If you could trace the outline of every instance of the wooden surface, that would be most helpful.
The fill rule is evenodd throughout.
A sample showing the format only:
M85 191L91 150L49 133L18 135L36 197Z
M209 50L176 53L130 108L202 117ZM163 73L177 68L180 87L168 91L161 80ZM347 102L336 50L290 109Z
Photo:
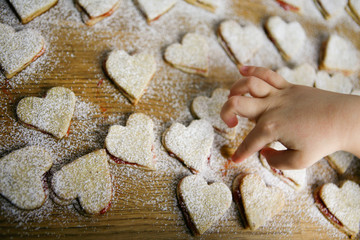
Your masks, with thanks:
M130 169L126 166L111 166L114 186L114 194L111 209L105 215L90 217L81 216L72 206L66 207L56 205L49 198L41 209L32 211L20 211L0 196L0 239L28 237L51 239L57 238L76 239L82 237L90 239L187 239L192 237L185 224L176 200L175 189L180 178L190 174L183 166L166 154L160 144L160 134L175 120L187 125L193 119L188 110L190 103L198 95L209 95L217 87L228 87L240 77L235 67L218 46L213 47L216 42L215 30L221 20L231 18L254 24L262 28L264 22L270 15L279 15L288 20L297 20L303 25L313 46L309 49L319 49L322 41L333 31L347 38L360 50L359 28L348 16L344 16L338 21L327 22L315 11L316 17L309 16L312 12L300 15L283 11L275 2L255 0L226 2L232 9L223 9L216 16L182 2L149 27L142 14L130 0L124 0L123 6L111 17L93 27L84 26L71 0L60 0L56 7L23 27L6 1L0 0L0 22L9 24L18 29L29 27L38 29L47 40L47 54L11 80L0 77L0 157L27 144L38 144L47 148L53 154L56 167L103 146L108 127L113 124L124 124L131 112L144 112L154 119L157 133L156 148L158 159L158 171L152 172ZM308 171L310 184L303 192L295 193L276 179L256 162L247 165L226 167L228 162L220 155L220 149L223 145L236 146L249 129L250 124L245 124L236 140L230 143L220 137L216 138L211 161L215 167L207 180L222 179L229 187L234 176L242 171L258 171L273 183L279 184L287 193L287 200L285 209L265 226L254 232L243 229L234 203L226 215L201 237L205 239L314 239L347 238L323 219L312 203L311 191L319 184L349 178L358 180L359 166L355 167L345 176L337 177L324 160ZM78 98L77 110L73 119L69 138L58 141L32 130L27 130L18 124L15 112L17 101L26 96L43 96L47 90L54 86L63 86L72 89ZM129 51L150 50L156 55L158 64L157 72L147 91L137 106L131 105L103 73L102 64L107 54L115 47ZM185 33L194 31L204 34L210 39L214 53L210 57L210 76L206 78L184 73L169 66L161 59L165 47L180 40ZM285 64L278 53L273 57L268 55L266 59L254 60L251 64L263 63L267 67L277 68ZM318 61L318 52L314 51L303 58L315 66ZM180 11L190 9L188 13Z

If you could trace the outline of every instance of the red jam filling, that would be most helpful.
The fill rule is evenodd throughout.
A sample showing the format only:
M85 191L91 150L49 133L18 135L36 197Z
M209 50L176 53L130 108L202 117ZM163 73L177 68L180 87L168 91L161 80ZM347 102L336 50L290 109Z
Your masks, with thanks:
M281 7L285 10L289 10L294 12L298 12L300 10L299 8L292 5L286 2L280 0L276 0Z
M325 205L321 198L320 197L319 193L321 192L319 191L318 191L314 194L315 202L322 213L323 214L334 223L341 227L343 227L343 225L329 210Z
M118 164L133 165L131 166L143 167L142 165L135 163L128 162L123 160L119 158L114 156L106 149L107 154L108 154L113 161ZM156 157L155 153L153 156L153 159L157 158ZM154 146L152 146L152 151L154 150Z
M38 58L43 54L44 54L45 50L45 47L42 47L42 48L38 54L31 60L32 62L36 60Z
M245 228L248 226L247 220L245 214L245 210L242 202L242 198L240 190L240 186L236 186L236 190L233 191L233 198L239 210L239 211L241 218L242 221ZM239 185L240 185L240 182L242 178L240 179L239 180Z
M101 215L104 214L111 208L111 203L112 205L111 200L108 205L98 213Z

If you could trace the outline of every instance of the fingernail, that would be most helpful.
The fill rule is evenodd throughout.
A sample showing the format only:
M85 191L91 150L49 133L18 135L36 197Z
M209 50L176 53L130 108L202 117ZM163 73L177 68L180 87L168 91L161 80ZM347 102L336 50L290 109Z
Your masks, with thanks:
M241 66L240 68L240 72L246 73L249 69L251 67L247 66Z

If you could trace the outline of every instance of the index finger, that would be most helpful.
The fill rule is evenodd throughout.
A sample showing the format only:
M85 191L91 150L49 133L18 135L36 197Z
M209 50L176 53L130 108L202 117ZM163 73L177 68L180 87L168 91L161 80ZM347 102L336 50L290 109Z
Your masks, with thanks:
M249 66L243 66L239 69L240 73L244 76L253 76L259 78L263 80L272 86L278 89L282 89L286 87L289 83L278 74L271 70L266 68L261 67Z

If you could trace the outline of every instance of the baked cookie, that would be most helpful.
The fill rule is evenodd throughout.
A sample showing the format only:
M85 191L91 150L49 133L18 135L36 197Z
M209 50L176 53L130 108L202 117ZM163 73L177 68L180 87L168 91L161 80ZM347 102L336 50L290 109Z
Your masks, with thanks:
M284 196L283 192L279 189L274 187L267 187L263 181L258 175L254 174L240 174L234 179L232 188L233 196L235 202L238 208L244 224L245 229L250 228L251 230L255 230L266 223L270 219L281 211L284 205Z
M9 200L13 204L22 209L31 210L41 207L45 201L47 197L45 182L45 174L52 167L53 162L49 154L44 148L36 146L30 146L12 152L4 157L0 159L0 194Z
M331 0L314 0L315 4L325 19L329 19L335 17L343 12L345 7L347 3L347 0L335 0L337 1Z
M119 7L121 1L119 0L76 0L78 7L81 11L82 15L82 19L86 25L91 26L102 20L107 17L111 16Z
M306 169L296 170L281 170L271 167L264 156L260 154L260 160L263 166L267 169L274 175L296 190L300 190L304 188L306 185ZM279 151L282 150L286 150L286 147L284 146L279 142L274 142L268 146L272 148Z
M220 182L216 182L208 185L206 181L200 175L192 175L183 178L179 183L177 187L177 196L180 208L183 214L186 224L194 235L201 235L228 210L231 204L232 200L231 192L225 184Z
M71 120L74 112L76 99L75 94L69 89L62 87L54 87L48 91L45 98L29 97L24 98L18 103L16 112L20 122L27 126L50 134L59 139L60 139L67 135L69 132Z
M326 158L328 162L333 169L335 169L338 174L342 174L346 172L346 171L350 165L354 158L354 155L350 153L342 151L337 151L339 152L336 152L327 156Z
M212 124L213 128L223 136L231 140L235 138L236 128L229 128L223 121L220 116L220 114L222 107L227 100L230 93L230 91L226 89L219 88L214 90L212 94L211 98L204 96L199 96L194 99L191 105L191 111L193 115L197 118L206 120Z
M356 23L360 25L360 0L349 0L347 5L346 10L351 17L353 18Z
M17 32L10 26L5 24L0 23L0 64L5 74L5 78L11 78L26 67L32 62L42 55L45 51L45 41L43 37L37 31L30 29L25 29L21 31Z
M16 11L22 22L24 24L28 23L36 17L49 10L49 9L57 4L58 0L25 0L27 1L21 0L9 0L9 1L12 5Z
M112 79L115 84L125 96L129 99L132 104L136 105L144 93L150 81L153 77L156 71L156 61L153 55L145 53L138 53L131 56L126 52L122 50L113 50L109 55L104 63L104 67L107 75Z
M303 2L298 0L276 0L276 1L284 10L288 10L293 12L300 13L302 12L303 4Z
M219 6L219 0L184 0L187 2L194 5L205 9L209 11L214 13Z
M245 63L263 46L264 42L264 38L262 33L256 26L250 25L242 27L236 21L228 20L221 23L218 30L218 38L220 43L228 55L236 65L241 65Z
M149 23L150 23L157 20L164 14L172 8L176 4L178 0L138 0L138 3L141 9L144 13L146 16L148 24Z
M108 134L105 140L105 146L107 151L110 155L110 157L115 163L124 164L135 166L149 170L156 170L156 166L155 155L153 151L154 139L155 139L154 132L154 125L152 120L144 114L140 113L135 113L130 116L125 127L118 125L114 125L110 127Z
M294 61L300 54L303 49L306 39L306 34L304 30L300 24L296 21L288 23L284 21L278 16L274 16L269 18L265 25L265 28L269 37L274 44L277 48L282 56L286 61Z
M214 133L213 128L210 123L205 120L201 119L192 121L190 125L187 127L179 123L173 123L163 134L162 141L163 145L170 155L178 159L179 160L194 173L197 173L202 171L207 161L209 161L211 154L211 149L214 138Z
M317 74L314 68L309 64L305 63L300 65L293 69L291 69L287 67L283 67L277 70L277 73L283 77L284 79L293 84L309 86L309 87L313 87L316 79L317 78Z
M360 66L359 54L357 50L349 41L342 38L337 35L333 34L328 39L324 44L324 51L322 55L320 64L319 69L329 71L331 72L336 71L340 71L346 75L350 75L359 70Z
M165 51L164 57L166 61L176 68L188 73L193 73L198 74L204 76L208 76L208 61L209 49L208 44L205 38L199 34L191 33L187 33L182 40L182 44L176 43L169 46Z
M360 186L353 181L347 180L341 184L340 188L332 183L328 183L320 187L314 191L314 197L316 206L317 206L322 214L336 227L352 238L356 236L359 231L360 211Z
M88 214L103 214L110 208L112 195L112 185L107 153L105 149L100 149L81 157L70 163L64 166L58 171L54 173L52 180L52 189L55 197L54 201L58 203L68 204L74 200L77 199L83 213Z
M353 85L350 79L342 74L343 73L335 73L334 75L330 76L327 72L323 71L318 71L317 76L315 83L315 87L320 89L346 94L350 94L352 90L353 86Z

